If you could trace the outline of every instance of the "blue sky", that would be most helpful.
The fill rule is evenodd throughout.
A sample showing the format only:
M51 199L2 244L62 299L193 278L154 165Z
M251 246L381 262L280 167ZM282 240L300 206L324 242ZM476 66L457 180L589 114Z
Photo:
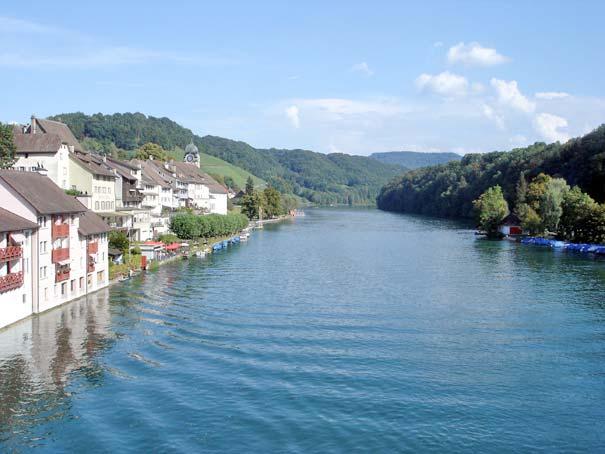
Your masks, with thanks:
M477 152L509 149L539 141L561 141L587 132L605 122L604 47L605 2L533 1L379 2L224 2L81 2L8 2L0 13L0 121L26 122L32 113L42 116L74 111L111 113L133 111L171 118L201 135L212 134L246 141L257 147L304 148L322 152L340 151L355 154L394 150Z

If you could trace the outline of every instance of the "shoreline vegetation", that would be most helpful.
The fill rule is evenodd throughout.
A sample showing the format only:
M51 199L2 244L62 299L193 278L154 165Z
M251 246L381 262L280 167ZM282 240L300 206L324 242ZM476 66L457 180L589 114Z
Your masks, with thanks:
M387 211L431 215L448 218L475 218L481 231L489 238L503 237L500 226L509 215L518 221L518 228L527 236L538 238L547 237L570 244L593 245L605 244L605 136L605 124L590 133L562 144L557 142L549 145L542 143L510 151L465 155L462 160L407 172L383 187L377 199L378 208Z

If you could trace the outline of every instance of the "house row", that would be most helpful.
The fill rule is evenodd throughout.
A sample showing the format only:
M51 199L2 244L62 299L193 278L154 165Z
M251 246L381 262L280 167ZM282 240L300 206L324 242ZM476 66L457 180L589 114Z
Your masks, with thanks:
M151 159L144 161L138 160L124 161L86 151L64 123L33 117L27 126L15 125L13 129L17 160L13 167L17 170L35 172L48 176L62 190L72 190L80 193L80 201L89 209L96 213L113 228L125 231L132 241L146 241L168 230L170 212L184 207L196 209L203 213L227 214L228 191L200 169L198 149L193 144L187 145L185 162L162 162Z
M39 313L98 290L108 285L108 234L110 227L95 213L89 210L74 197L68 195L48 177L36 172L12 170L0 170L0 199L2 203L0 210L0 327L11 324L32 314Z

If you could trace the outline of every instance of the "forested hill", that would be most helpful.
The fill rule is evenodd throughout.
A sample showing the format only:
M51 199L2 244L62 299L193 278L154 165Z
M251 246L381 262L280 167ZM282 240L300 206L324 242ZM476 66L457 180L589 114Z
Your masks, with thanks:
M381 187L391 179L405 170L401 166L386 164L367 157L333 154L327 155L306 150L257 149L245 143L213 136L199 137L190 130L167 118L158 118L138 113L130 113L106 115L100 114L67 113L56 115L50 118L66 123L79 140L92 139L104 146L105 151L112 149L133 150L148 142L157 143L165 149L183 148L192 140L202 152L220 158L265 180L282 192L296 194L314 203L325 204L347 203L354 204L373 204Z
M395 164L410 169L442 164L452 161L460 160L463 157L453 152L426 152L400 151L394 151L390 152L372 153L370 157L384 163L391 164Z
M605 202L605 124L590 133L563 144L556 143L552 144L538 143L528 147L516 149L509 152L495 152L483 154L468 154L458 161L436 166L412 170L393 180L382 189L377 200L379 208L390 211L407 212L450 217L472 217L473 213L472 201L478 198L485 190L495 185L500 185L508 202L512 207L515 197L517 185L523 171L527 182L542 172L554 177L563 177L571 187L576 185L599 202Z

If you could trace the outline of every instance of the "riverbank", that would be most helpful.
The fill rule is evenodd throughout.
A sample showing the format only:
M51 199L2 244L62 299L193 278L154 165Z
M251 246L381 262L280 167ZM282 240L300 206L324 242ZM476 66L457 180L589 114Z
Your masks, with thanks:
M110 276L109 285L111 286L137 275L144 271L152 271L165 264L173 262L176 260L183 259L186 254L189 257L195 256L200 252L206 254L210 254L214 252L213 245L228 241L236 236L239 237L244 231L261 228L266 224L273 224L293 219L296 216L286 215L282 215L277 217L260 221L251 221L247 228L239 231L231 235L224 235L201 239L195 242L188 240L181 240L189 244L186 253L178 253L160 260L155 260L149 261L146 270L142 269L140 259L137 264L132 257L140 257L140 255L130 255L125 258L128 263L117 265L110 265L109 276Z

